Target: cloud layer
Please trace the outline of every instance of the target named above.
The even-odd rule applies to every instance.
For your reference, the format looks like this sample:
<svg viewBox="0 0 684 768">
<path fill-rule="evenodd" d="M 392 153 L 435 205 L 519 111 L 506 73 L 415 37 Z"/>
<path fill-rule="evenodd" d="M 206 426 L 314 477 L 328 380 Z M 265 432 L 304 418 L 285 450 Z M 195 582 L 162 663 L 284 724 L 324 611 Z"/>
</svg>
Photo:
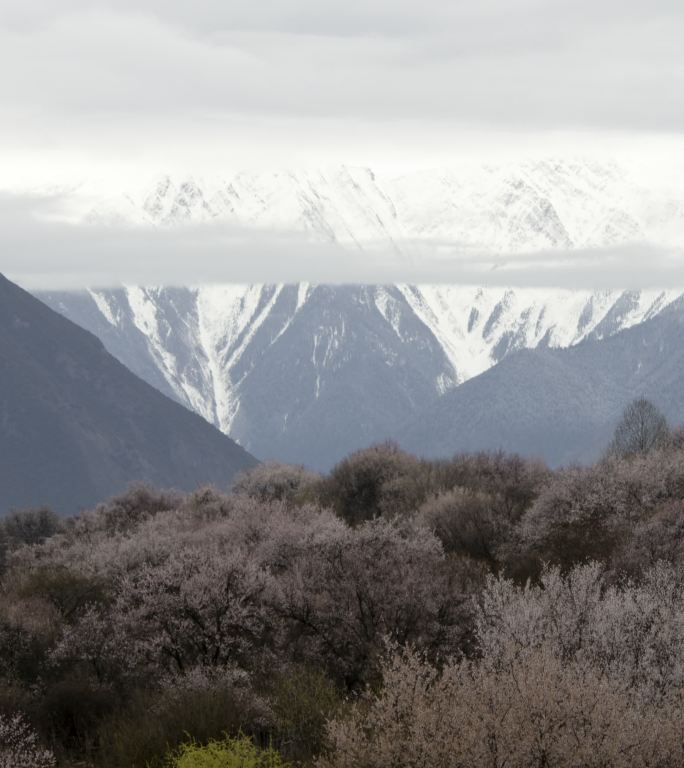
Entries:
<svg viewBox="0 0 684 768">
<path fill-rule="evenodd" d="M 448 283 L 531 287 L 535 286 L 602 289 L 684 287 L 684 250 L 668 249 L 645 243 L 613 248 L 516 254 L 504 257 L 464 251 L 458 243 L 400 242 L 402 253 L 369 243 L 362 250 L 349 246 L 314 243 L 295 233 L 257 231 L 224 223 L 168 228 L 68 224 L 35 215 L 50 210 L 53 201 L 3 195 L 0 199 L 0 250 L 3 254 L 2 272 L 28 289 L 102 287 L 122 284 L 165 285 L 188 285 L 217 282 L 266 283 L 292 282 L 339 283 Z"/>
<path fill-rule="evenodd" d="M 323 4 L 314 0 L 237 0 L 191 4 L 177 0 L 59 0 L 4 0 L 0 13 L 0 82 L 3 122 L 49 132 L 52 122 L 64 132 L 69 122 L 74 132 L 97 129 L 97 121 L 218 121 L 240 115 L 376 120 L 452 121 L 461 125 L 521 129 L 611 128 L 681 131 L 684 127 L 684 101 L 680 97 L 684 83 L 684 10 L 676 0 L 601 0 L 489 0 L 444 2 L 440 0 L 335 0 Z"/>
<path fill-rule="evenodd" d="M 0 184 L 7 189 L 44 188 L 48 182 L 137 171 L 250 166 L 256 162 L 295 164 L 344 161 L 354 163 L 445 164 L 453 153 L 468 154 L 472 144 L 487 159 L 504 147 L 535 146 L 546 141 L 600 141 L 612 148 L 618 139 L 639 156 L 644 147 L 681 162 L 684 127 L 684 10 L 680 0 L 412 0 L 203 0 L 4 0 L 0 5 Z M 31 218 L 34 203 L 8 198 L 0 202 L 2 269 L 31 285 L 100 283 L 113 281 L 184 282 L 197 273 L 203 279 L 458 280 L 565 284 L 623 282 L 663 284 L 680 279 L 679 268 L 666 251 L 649 250 L 648 270 L 642 267 L 645 247 L 615 253 L 529 256 L 498 264 L 471 255 L 446 262 L 425 251 L 420 263 L 402 264 L 379 252 L 370 260 L 355 254 L 324 253 L 286 234 L 275 237 L 211 227 L 174 233 L 100 228 L 78 229 Z"/>
</svg>

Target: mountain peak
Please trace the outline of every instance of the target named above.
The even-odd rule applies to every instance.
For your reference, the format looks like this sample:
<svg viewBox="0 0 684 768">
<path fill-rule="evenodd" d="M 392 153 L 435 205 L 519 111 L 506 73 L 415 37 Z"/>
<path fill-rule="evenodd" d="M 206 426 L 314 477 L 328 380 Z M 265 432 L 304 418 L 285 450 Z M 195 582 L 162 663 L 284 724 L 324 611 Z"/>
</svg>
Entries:
<svg viewBox="0 0 684 768">
<path fill-rule="evenodd" d="M 600 163 L 591 159 L 553 157 L 497 163 L 464 162 L 452 167 L 410 172 L 397 176 L 379 173 L 371 167 L 345 164 L 319 169 L 261 169 L 205 175 L 163 173 L 146 185 L 98 195 L 93 191 L 73 198 L 73 220 L 118 220 L 166 226 L 224 221 L 251 228 L 309 233 L 316 240 L 345 243 L 353 246 L 380 245 L 409 254 L 414 242 L 440 242 L 459 249 L 501 254 L 532 252 L 547 249 L 597 248 L 637 242 L 647 242 L 680 247 L 684 239 L 683 189 L 638 180 L 635 172 L 614 162 Z"/>
</svg>

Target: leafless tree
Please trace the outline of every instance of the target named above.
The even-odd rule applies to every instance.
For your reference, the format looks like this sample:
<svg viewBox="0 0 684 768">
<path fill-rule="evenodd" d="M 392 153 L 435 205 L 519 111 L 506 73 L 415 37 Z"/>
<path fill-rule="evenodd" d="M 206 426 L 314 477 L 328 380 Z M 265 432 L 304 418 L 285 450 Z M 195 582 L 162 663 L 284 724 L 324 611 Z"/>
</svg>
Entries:
<svg viewBox="0 0 684 768">
<path fill-rule="evenodd" d="M 665 417 L 654 404 L 642 397 L 633 401 L 626 407 L 615 431 L 613 439 L 607 452 L 612 456 L 625 457 L 648 452 L 653 449 L 664 445 L 667 441 L 669 434 L 669 428 Z"/>
</svg>

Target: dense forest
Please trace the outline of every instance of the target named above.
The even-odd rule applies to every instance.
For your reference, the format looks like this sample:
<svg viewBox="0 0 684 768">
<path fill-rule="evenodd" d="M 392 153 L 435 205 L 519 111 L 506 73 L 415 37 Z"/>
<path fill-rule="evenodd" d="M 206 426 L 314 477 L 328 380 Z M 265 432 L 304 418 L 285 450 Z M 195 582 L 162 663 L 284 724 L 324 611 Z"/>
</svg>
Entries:
<svg viewBox="0 0 684 768">
<path fill-rule="evenodd" d="M 684 432 L 671 430 L 650 403 L 637 400 L 627 411 L 604 458 L 594 465 L 551 470 L 540 462 L 500 453 L 461 455 L 442 461 L 421 460 L 388 443 L 350 454 L 325 477 L 294 466 L 262 464 L 238 477 L 230 494 L 207 488 L 187 495 L 139 487 L 75 517 L 59 518 L 46 509 L 16 511 L 0 522 L 0 768 L 96 767 L 101 768 L 225 768 L 300 765 L 322 768 L 485 768 L 673 766 L 684 765 Z"/>
</svg>

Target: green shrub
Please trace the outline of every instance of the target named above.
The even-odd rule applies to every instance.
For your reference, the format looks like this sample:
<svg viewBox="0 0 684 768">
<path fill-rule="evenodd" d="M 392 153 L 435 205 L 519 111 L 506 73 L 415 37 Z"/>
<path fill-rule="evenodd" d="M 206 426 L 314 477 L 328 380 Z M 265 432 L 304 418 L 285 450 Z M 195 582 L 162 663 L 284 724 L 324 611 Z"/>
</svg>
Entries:
<svg viewBox="0 0 684 768">
<path fill-rule="evenodd" d="M 333 508 L 336 513 L 350 525 L 355 526 L 381 516 L 392 517 L 409 512 L 417 508 L 423 500 L 423 487 L 417 480 L 422 469 L 420 460 L 402 450 L 391 441 L 352 453 L 337 464 L 320 484 L 320 500 L 323 505 Z"/>
<path fill-rule="evenodd" d="M 0 573 L 4 572 L 8 555 L 24 545 L 30 546 L 42 543 L 60 530 L 61 526 L 59 518 L 50 510 L 46 508 L 33 509 L 35 510 L 11 511 L 0 522 Z"/>
<path fill-rule="evenodd" d="M 168 757 L 166 765 L 170 768 L 288 768 L 288 764 L 283 761 L 278 752 L 271 748 L 261 749 L 255 746 L 251 739 L 247 737 L 228 738 L 218 741 L 211 741 L 203 746 L 193 743 L 183 745 L 174 753 Z"/>
<path fill-rule="evenodd" d="M 218 679 L 178 681 L 164 691 L 154 691 L 136 698 L 122 711 L 102 724 L 97 764 L 99 768 L 154 768 L 162 764 L 166 753 L 189 739 L 199 743 L 208 743 L 227 734 L 247 733 L 260 736 L 267 731 L 269 714 L 265 705 L 249 687 Z"/>
<path fill-rule="evenodd" d="M 458 487 L 429 499 L 419 509 L 417 518 L 431 529 L 442 543 L 445 551 L 494 563 L 496 546 L 509 535 L 511 527 L 503 517 L 495 511 L 496 501 L 492 495 L 478 491 Z"/>
<path fill-rule="evenodd" d="M 108 599 L 107 585 L 104 579 L 94 576 L 81 573 L 63 566 L 48 566 L 36 568 L 17 577 L 17 595 L 22 599 L 41 598 L 53 606 L 65 620 L 72 621 L 90 605 L 106 603 Z"/>
<path fill-rule="evenodd" d="M 274 742 L 285 756 L 296 761 L 306 761 L 319 753 L 324 745 L 326 723 L 339 713 L 343 703 L 340 693 L 333 683 L 322 672 L 307 666 L 292 666 L 284 673 L 276 675 L 269 699 L 275 720 L 276 731 Z"/>
<path fill-rule="evenodd" d="M 100 724 L 107 721 L 117 703 L 116 695 L 111 688 L 100 685 L 89 677 L 78 674 L 73 674 L 66 678 L 50 684 L 43 695 L 39 698 L 34 709 L 34 717 L 37 724 L 58 743 L 79 754 L 88 752 L 92 748 L 93 736 Z"/>
</svg>

